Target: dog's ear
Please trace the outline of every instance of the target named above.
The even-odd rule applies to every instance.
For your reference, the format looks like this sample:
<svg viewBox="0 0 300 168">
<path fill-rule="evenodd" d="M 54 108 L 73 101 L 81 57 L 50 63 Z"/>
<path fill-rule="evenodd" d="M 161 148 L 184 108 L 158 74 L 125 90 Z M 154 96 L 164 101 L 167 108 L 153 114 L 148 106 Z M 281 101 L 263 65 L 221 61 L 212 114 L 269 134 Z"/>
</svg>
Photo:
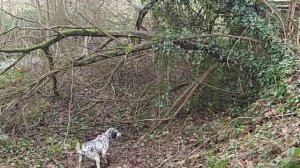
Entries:
<svg viewBox="0 0 300 168">
<path fill-rule="evenodd" d="M 117 133 L 116 132 L 112 132 L 111 134 L 111 138 L 114 139 L 117 137 Z"/>
</svg>

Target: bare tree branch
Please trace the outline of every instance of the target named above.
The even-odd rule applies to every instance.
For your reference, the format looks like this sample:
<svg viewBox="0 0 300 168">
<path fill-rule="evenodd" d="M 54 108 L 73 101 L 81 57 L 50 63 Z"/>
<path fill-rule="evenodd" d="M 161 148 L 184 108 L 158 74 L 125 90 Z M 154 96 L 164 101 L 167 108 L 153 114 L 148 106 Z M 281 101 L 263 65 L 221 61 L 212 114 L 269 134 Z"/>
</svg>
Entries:
<svg viewBox="0 0 300 168">
<path fill-rule="evenodd" d="M 59 32 L 61 34 L 58 34 L 54 37 L 39 44 L 31 46 L 24 48 L 3 49 L 0 49 L 0 52 L 9 53 L 28 53 L 35 50 L 40 49 L 44 49 L 54 44 L 55 43 L 60 41 L 65 38 L 73 36 L 82 36 L 101 37 L 107 37 L 106 33 L 104 33 L 95 28 L 93 29 L 72 29 Z M 154 37 L 151 33 L 143 31 L 133 31 L 131 32 L 126 32 L 120 33 L 122 32 L 117 32 L 107 33 L 111 36 L 112 36 L 116 38 L 123 37 L 136 37 L 148 39 Z"/>
<path fill-rule="evenodd" d="M 139 12 L 138 18 L 136 22 L 135 29 L 137 30 L 141 30 L 143 21 L 148 12 L 155 4 L 158 0 L 152 0 L 146 4 Z"/>
<path fill-rule="evenodd" d="M 44 26 L 42 24 L 36 21 L 27 19 L 25 18 L 16 16 L 9 12 L 1 8 L 0 9 L 0 10 L 12 17 L 17 19 L 32 23 L 39 24 L 37 25 Z"/>
<path fill-rule="evenodd" d="M 114 40 L 120 44 L 122 44 L 120 41 L 113 36 L 108 33 L 106 33 L 103 29 L 102 31 L 99 27 L 95 26 L 96 25 L 91 22 L 84 16 L 80 13 L 78 14 L 85 19 L 88 23 L 92 25 L 100 32 L 104 34 Z"/>
</svg>

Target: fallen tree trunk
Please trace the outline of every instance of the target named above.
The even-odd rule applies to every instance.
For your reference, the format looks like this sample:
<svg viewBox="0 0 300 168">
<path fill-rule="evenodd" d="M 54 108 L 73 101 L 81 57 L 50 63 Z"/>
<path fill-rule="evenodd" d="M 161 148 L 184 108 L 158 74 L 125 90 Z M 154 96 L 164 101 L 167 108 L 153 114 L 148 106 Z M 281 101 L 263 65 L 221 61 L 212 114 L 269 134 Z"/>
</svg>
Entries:
<svg viewBox="0 0 300 168">
<path fill-rule="evenodd" d="M 82 28 L 78 29 L 71 29 L 59 32 L 57 32 L 58 34 L 51 38 L 39 44 L 31 46 L 24 48 L 0 49 L 0 52 L 7 53 L 27 53 L 31 52 L 35 50 L 48 48 L 52 45 L 68 37 L 79 36 L 104 37 L 108 37 L 107 34 L 116 38 L 125 37 L 125 38 L 130 37 L 140 38 L 147 39 L 153 38 L 153 36 L 150 32 L 140 31 L 117 32 L 114 32 L 104 33 L 95 28 L 90 28 L 86 29 Z"/>
<path fill-rule="evenodd" d="M 180 95 L 167 110 L 163 117 L 161 117 L 167 119 L 165 120 L 160 120 L 156 125 L 155 123 L 155 127 L 151 128 L 150 133 L 151 133 L 160 126 L 163 122 L 174 119 L 179 113 L 181 110 L 186 104 L 190 99 L 196 90 L 200 85 L 202 83 L 208 78 L 210 74 L 216 70 L 219 64 L 218 62 L 217 62 L 212 65 L 197 79 L 183 91 Z"/>
</svg>

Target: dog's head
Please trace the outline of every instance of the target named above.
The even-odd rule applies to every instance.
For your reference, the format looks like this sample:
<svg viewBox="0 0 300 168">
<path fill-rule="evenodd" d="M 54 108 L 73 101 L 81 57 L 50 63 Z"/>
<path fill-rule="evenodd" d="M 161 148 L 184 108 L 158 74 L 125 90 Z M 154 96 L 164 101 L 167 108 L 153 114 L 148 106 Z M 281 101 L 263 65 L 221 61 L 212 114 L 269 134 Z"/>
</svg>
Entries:
<svg viewBox="0 0 300 168">
<path fill-rule="evenodd" d="M 121 133 L 115 128 L 109 128 L 107 131 L 107 133 L 111 139 L 116 139 L 116 138 L 121 136 Z"/>
</svg>

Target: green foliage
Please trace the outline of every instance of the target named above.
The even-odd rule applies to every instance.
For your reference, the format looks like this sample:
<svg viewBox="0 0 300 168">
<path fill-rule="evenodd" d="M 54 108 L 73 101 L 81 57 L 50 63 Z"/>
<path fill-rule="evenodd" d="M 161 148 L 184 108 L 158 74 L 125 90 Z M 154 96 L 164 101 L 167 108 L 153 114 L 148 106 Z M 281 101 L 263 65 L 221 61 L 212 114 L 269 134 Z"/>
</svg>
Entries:
<svg viewBox="0 0 300 168">
<path fill-rule="evenodd" d="M 287 154 L 288 154 L 286 158 L 277 157 L 277 158 L 271 161 L 270 165 L 273 167 L 291 168 L 294 168 L 299 167 L 300 163 L 300 148 L 293 147 L 288 149 Z"/>
<path fill-rule="evenodd" d="M 47 106 L 49 106 L 49 102 L 46 100 L 42 98 L 39 99 L 32 102 L 31 103 L 29 107 L 31 108 L 29 109 L 26 115 L 26 119 L 29 124 L 30 122 L 30 125 L 33 125 L 39 122 L 41 122 L 45 116 L 44 111 Z"/>
<path fill-rule="evenodd" d="M 49 162 L 53 157 L 61 156 L 64 152 L 66 150 L 70 151 L 74 149 L 78 141 L 74 138 L 67 138 L 65 142 L 59 137 L 55 136 L 49 136 L 45 138 L 45 143 L 43 140 L 43 146 L 39 146 L 39 144 L 33 140 L 25 138 L 11 138 L 7 141 L 1 143 L 0 154 L 0 163 L 4 163 L 9 164 L 13 163 L 19 167 L 45 167 L 45 164 Z"/>
<path fill-rule="evenodd" d="M 1 75 L 0 78 L 0 88 L 3 88 L 7 86 L 8 85 L 9 85 L 16 83 L 20 83 L 16 81 L 18 81 L 24 79 L 27 75 L 27 74 L 21 71 L 14 69 L 8 72 L 4 75 Z"/>
<path fill-rule="evenodd" d="M 76 139 L 70 138 L 66 139 L 66 141 L 64 144 L 62 140 L 54 137 L 48 137 L 48 139 L 46 140 L 48 148 L 47 151 L 48 155 L 51 156 L 62 154 L 64 150 L 71 150 L 75 148 L 76 144 L 78 141 Z"/>
<path fill-rule="evenodd" d="M 239 92 L 241 87 L 236 84 L 240 83 L 246 93 L 242 97 L 237 95 L 233 98 L 230 94 L 226 94 L 220 101 L 220 91 L 210 91 L 213 89 L 207 89 L 203 91 L 208 93 L 204 99 L 200 95 L 190 104 L 195 107 L 200 104 L 210 104 L 213 106 L 224 103 L 224 109 L 233 109 L 234 113 L 239 113 L 254 99 L 259 97 L 255 96 L 259 92 L 261 96 L 280 100 L 287 97 L 287 86 L 285 80 L 293 71 L 295 63 L 294 54 L 290 45 L 286 41 L 281 41 L 282 23 L 267 16 L 269 7 L 264 4 L 260 1 L 253 0 L 219 1 L 215 0 L 211 1 L 207 0 L 196 1 L 192 0 L 185 0 L 181 1 L 159 1 L 156 5 L 153 11 L 156 19 L 156 28 L 167 36 L 155 47 L 159 54 L 159 58 L 163 64 L 159 67 L 166 75 L 164 81 L 168 80 L 172 73 L 174 66 L 183 56 L 187 56 L 193 68 L 194 76 L 205 70 L 214 60 L 212 54 L 219 54 L 219 59 L 227 62 L 215 74 L 210 82 L 216 86 Z M 193 38 L 192 42 L 198 46 L 198 50 L 192 50 L 184 51 L 177 46 L 169 42 L 180 37 L 191 37 L 211 33 L 216 33 L 250 37 L 257 41 L 217 36 L 206 38 Z M 170 82 L 163 82 L 165 90 L 169 87 Z M 237 78 L 242 76 L 241 81 L 237 82 Z M 227 95 L 232 98 L 226 99 Z M 233 67 L 238 68 L 232 71 Z M 207 99 L 207 95 L 212 96 Z M 240 100 L 246 100 L 241 103 Z"/>
<path fill-rule="evenodd" d="M 133 48 L 133 44 L 131 43 L 129 43 L 125 48 L 125 53 L 128 54 L 131 52 L 132 52 Z"/>
<path fill-rule="evenodd" d="M 4 157 L 0 157 L 0 163 L 13 163 L 19 166 L 20 167 L 42 167 L 42 164 L 48 162 L 50 159 L 43 150 L 45 149 L 41 148 L 36 148 L 36 144 L 32 141 L 28 139 L 20 138 L 15 138 L 17 139 L 12 139 L 4 144 L 1 144 L 0 155 Z"/>
<path fill-rule="evenodd" d="M 229 165 L 229 161 L 227 160 L 220 160 L 210 159 L 208 162 L 208 167 L 211 168 L 227 168 Z"/>
<path fill-rule="evenodd" d="M 159 78 L 159 80 L 156 84 L 155 88 L 158 95 L 159 95 L 157 100 L 154 100 L 154 106 L 159 108 L 163 108 L 168 107 L 169 104 L 170 106 L 170 93 L 171 89 L 170 82 L 174 69 L 174 66 L 178 63 L 181 58 L 182 50 L 171 41 L 175 37 L 171 34 L 167 34 L 162 42 L 157 44 L 154 47 L 155 52 L 157 53 L 158 57 L 156 60 L 156 64 L 159 70 L 158 74 Z"/>
</svg>

